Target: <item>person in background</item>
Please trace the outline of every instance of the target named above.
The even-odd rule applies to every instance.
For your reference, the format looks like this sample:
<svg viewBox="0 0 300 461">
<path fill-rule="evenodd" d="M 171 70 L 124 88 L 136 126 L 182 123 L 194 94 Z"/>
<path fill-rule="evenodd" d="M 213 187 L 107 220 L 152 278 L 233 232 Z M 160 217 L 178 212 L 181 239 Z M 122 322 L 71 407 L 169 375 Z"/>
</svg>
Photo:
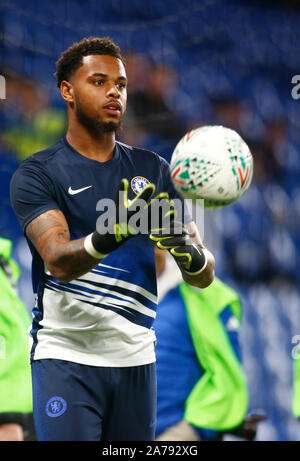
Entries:
<svg viewBox="0 0 300 461">
<path fill-rule="evenodd" d="M 248 396 L 247 383 L 241 363 L 241 354 L 239 342 L 239 331 L 242 314 L 242 307 L 238 294 L 216 277 L 210 286 L 204 289 L 197 289 L 181 281 L 171 260 L 167 258 L 167 251 L 155 248 L 156 268 L 158 276 L 158 287 L 159 301 L 157 315 L 154 325 L 157 341 L 156 349 L 157 363 L 157 414 L 156 441 L 167 441 L 221 440 L 225 432 L 230 432 L 238 437 L 254 440 L 257 423 L 266 418 L 258 413 L 247 415 L 248 405 Z"/>
<path fill-rule="evenodd" d="M 9 239 L 0 238 L 0 441 L 22 441 L 29 436 L 30 425 L 32 417 L 32 401 L 31 378 L 29 359 L 29 344 L 27 330 L 30 325 L 30 317 L 26 308 L 18 296 L 16 290 L 16 284 L 19 274 L 19 270 L 18 266 L 11 257 L 12 247 L 12 243 Z"/>
<path fill-rule="evenodd" d="M 133 53 L 126 56 L 126 69 L 128 69 L 128 80 L 130 83 L 127 113 L 124 123 L 124 129 L 121 134 L 121 141 L 127 144 L 137 144 L 143 148 L 158 151 L 169 162 L 175 145 L 188 130 L 186 123 L 178 114 L 176 108 L 176 101 L 178 86 L 178 76 L 176 70 L 165 63 L 153 63 L 143 55 Z"/>
<path fill-rule="evenodd" d="M 64 134 L 66 127 L 66 117 L 64 109 L 52 105 L 48 93 L 39 82 L 31 80 L 24 75 L 18 73 L 6 68 L 0 68 L 0 74 L 6 77 L 6 97 L 5 104 L 0 105 L 0 116 L 1 124 L 0 145 L 5 152 L 9 152 L 11 156 L 20 162 L 26 158 L 33 152 L 39 151 L 56 142 Z"/>
<path fill-rule="evenodd" d="M 137 120 L 145 130 L 164 138 L 166 138 L 176 142 L 186 133 L 186 129 L 177 115 L 175 111 L 168 102 L 168 96 L 175 93 L 177 85 L 177 75 L 174 69 L 165 65 L 159 64 L 152 64 L 150 71 L 151 77 L 145 90 L 138 90 L 130 94 L 130 104 Z"/>
<path fill-rule="evenodd" d="M 300 355 L 299 357 L 295 357 L 294 361 L 293 374 L 293 400 L 292 405 L 293 415 L 300 420 Z"/>
</svg>

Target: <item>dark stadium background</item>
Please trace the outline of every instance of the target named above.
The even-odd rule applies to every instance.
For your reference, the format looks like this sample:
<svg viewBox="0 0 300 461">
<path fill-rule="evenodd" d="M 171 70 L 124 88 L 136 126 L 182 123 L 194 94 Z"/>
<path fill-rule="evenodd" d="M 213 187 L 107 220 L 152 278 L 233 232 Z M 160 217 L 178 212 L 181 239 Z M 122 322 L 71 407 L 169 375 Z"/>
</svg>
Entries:
<svg viewBox="0 0 300 461">
<path fill-rule="evenodd" d="M 65 131 L 65 111 L 53 75 L 57 58 L 66 47 L 86 36 L 110 36 L 121 48 L 126 58 L 130 86 L 128 112 L 120 139 L 126 142 L 152 149 L 169 159 L 175 145 L 185 131 L 206 124 L 222 124 L 238 131 L 248 143 L 254 156 L 254 177 L 251 187 L 239 202 L 223 209 L 206 212 L 204 241 L 216 256 L 217 275 L 234 286 L 240 292 L 244 305 L 242 336 L 244 364 L 249 382 L 251 408 L 262 408 L 270 419 L 259 427 L 258 440 L 300 440 L 300 424 L 292 415 L 292 411 L 293 336 L 300 335 L 300 273 L 298 269 L 300 262 L 300 145 L 299 128 L 300 100 L 292 97 L 292 77 L 300 73 L 300 9 L 297 2 L 266 2 L 222 0 L 182 1 L 103 0 L 75 1 L 2 0 L 0 8 L 0 73 L 6 78 L 6 99 L 0 101 L 0 236 L 13 239 L 15 246 L 14 256 L 21 265 L 20 295 L 30 310 L 32 303 L 29 251 L 9 204 L 9 180 L 19 162 L 27 156 L 55 142 Z"/>
</svg>

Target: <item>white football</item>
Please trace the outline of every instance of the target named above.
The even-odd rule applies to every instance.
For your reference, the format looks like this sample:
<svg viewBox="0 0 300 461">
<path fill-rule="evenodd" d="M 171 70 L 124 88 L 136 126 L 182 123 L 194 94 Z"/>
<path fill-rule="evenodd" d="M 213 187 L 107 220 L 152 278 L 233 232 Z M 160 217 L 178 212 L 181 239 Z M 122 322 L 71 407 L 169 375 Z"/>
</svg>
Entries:
<svg viewBox="0 0 300 461">
<path fill-rule="evenodd" d="M 204 207 L 209 208 L 217 208 L 233 203 L 243 195 L 250 185 L 253 173 L 253 157 L 247 144 L 236 131 L 222 126 L 204 126 L 190 131 L 179 141 L 174 150 L 170 163 L 172 180 L 175 188 L 182 197 L 190 199 L 204 199 Z"/>
</svg>

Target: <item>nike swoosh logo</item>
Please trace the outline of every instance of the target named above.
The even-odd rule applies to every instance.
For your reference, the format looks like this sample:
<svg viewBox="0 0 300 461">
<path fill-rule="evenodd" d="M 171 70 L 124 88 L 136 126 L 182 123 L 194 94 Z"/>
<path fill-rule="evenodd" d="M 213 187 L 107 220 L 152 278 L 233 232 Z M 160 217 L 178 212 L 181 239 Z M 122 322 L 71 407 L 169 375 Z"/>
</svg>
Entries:
<svg viewBox="0 0 300 461">
<path fill-rule="evenodd" d="M 69 187 L 68 192 L 70 195 L 74 195 L 79 193 L 92 187 L 94 186 L 91 185 L 89 186 L 88 186 L 78 189 L 73 190 L 71 186 Z"/>
</svg>

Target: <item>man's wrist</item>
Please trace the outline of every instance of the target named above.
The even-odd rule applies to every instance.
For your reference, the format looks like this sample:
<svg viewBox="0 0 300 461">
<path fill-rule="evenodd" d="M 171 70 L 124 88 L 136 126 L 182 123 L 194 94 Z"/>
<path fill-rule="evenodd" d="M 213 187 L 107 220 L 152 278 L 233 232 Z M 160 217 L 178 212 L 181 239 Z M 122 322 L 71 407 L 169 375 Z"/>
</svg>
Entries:
<svg viewBox="0 0 300 461">
<path fill-rule="evenodd" d="M 114 227 L 110 232 L 106 229 L 102 234 L 96 230 L 92 233 L 87 236 L 84 241 L 84 247 L 88 254 L 89 254 L 96 259 L 103 259 L 109 254 L 117 249 L 127 240 L 135 234 L 128 233 L 128 225 L 125 230 L 125 226 L 114 225 Z"/>
<path fill-rule="evenodd" d="M 91 256 L 96 259 L 102 260 L 103 259 L 107 256 L 108 252 L 107 254 L 104 254 L 100 252 L 96 249 L 92 240 L 93 234 L 94 233 L 91 233 L 85 238 L 84 243 L 84 247 L 87 253 Z"/>
</svg>

